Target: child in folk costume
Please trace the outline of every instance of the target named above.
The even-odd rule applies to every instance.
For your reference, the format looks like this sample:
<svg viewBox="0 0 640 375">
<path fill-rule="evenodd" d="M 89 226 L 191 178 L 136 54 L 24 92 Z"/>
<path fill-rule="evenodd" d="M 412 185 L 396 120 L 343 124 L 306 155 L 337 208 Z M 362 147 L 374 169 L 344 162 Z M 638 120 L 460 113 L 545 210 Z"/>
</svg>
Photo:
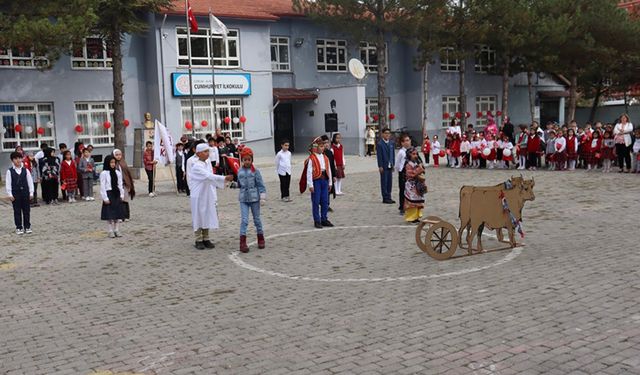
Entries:
<svg viewBox="0 0 640 375">
<path fill-rule="evenodd" d="M 424 162 L 425 166 L 429 166 L 430 161 L 431 147 L 431 142 L 428 135 L 425 135 L 422 146 L 422 151 L 424 158 Z"/>
<path fill-rule="evenodd" d="M 311 195 L 312 211 L 315 228 L 320 229 L 324 227 L 331 227 L 335 226 L 328 220 L 328 207 L 329 191 L 332 184 L 332 176 L 328 158 L 323 152 L 323 140 L 318 136 L 310 146 L 310 156 L 305 160 L 303 172 L 301 176 L 300 189 L 302 194 L 308 186 Z"/>
<path fill-rule="evenodd" d="M 566 140 L 564 136 L 560 135 L 555 139 L 554 144 L 555 150 L 554 157 L 555 169 L 561 171 L 566 170 L 566 161 L 567 157 L 566 146 Z"/>
<path fill-rule="evenodd" d="M 424 194 L 426 193 L 425 176 L 425 170 L 418 155 L 418 150 L 411 146 L 407 151 L 407 159 L 405 163 L 405 171 L 406 179 L 404 192 L 405 196 L 404 203 L 404 215 L 405 221 L 413 223 L 418 223 L 422 215 L 422 210 L 424 207 Z"/>
<path fill-rule="evenodd" d="M 125 218 L 123 206 L 122 202 L 124 198 L 124 191 L 122 174 L 116 169 L 116 160 L 111 154 L 105 157 L 103 170 L 100 175 L 100 191 L 103 202 L 101 213 L 101 220 L 108 221 L 109 226 L 108 235 L 109 238 L 121 237 L 119 230 L 119 223 Z"/>
<path fill-rule="evenodd" d="M 342 137 L 340 133 L 335 133 L 332 137 L 331 147 L 333 152 L 335 163 L 336 168 L 335 185 L 335 193 L 339 196 L 343 195 L 342 188 L 342 181 L 345 177 L 345 165 L 344 148 L 341 142 Z"/>
<path fill-rule="evenodd" d="M 460 168 L 462 163 L 461 158 L 461 139 L 460 134 L 456 133 L 452 133 L 452 139 L 450 143 L 451 159 L 451 167 L 454 167 L 454 163 L 456 168 Z"/>
<path fill-rule="evenodd" d="M 22 155 L 18 152 L 13 151 L 10 155 L 12 166 L 6 173 L 6 192 L 12 203 L 14 215 L 14 223 L 16 227 L 16 234 L 19 235 L 32 233 L 30 218 L 30 201 L 33 197 L 34 193 L 34 186 L 31 174 L 24 166 L 22 162 Z"/>
<path fill-rule="evenodd" d="M 76 202 L 75 196 L 75 192 L 77 189 L 77 171 L 75 163 L 72 159 L 71 151 L 66 150 L 62 155 L 63 159 L 61 163 L 61 189 L 66 191 L 68 202 L 71 203 Z"/>
<path fill-rule="evenodd" d="M 431 154 L 433 157 L 434 167 L 437 168 L 439 167 L 439 160 L 440 150 L 441 146 L 438 140 L 438 136 L 434 134 L 433 138 L 433 142 L 431 144 Z"/>
<path fill-rule="evenodd" d="M 611 130 L 606 130 L 604 133 L 602 145 L 602 153 L 603 169 L 603 173 L 610 173 L 611 169 L 612 160 L 615 160 L 616 157 L 615 152 L 615 142 L 613 138 Z"/>
<path fill-rule="evenodd" d="M 260 206 L 265 204 L 266 196 L 266 189 L 260 171 L 253 166 L 253 153 L 250 148 L 244 147 L 240 153 L 241 167 L 237 173 L 239 189 L 239 199 L 241 211 L 240 240 L 240 251 L 244 253 L 250 252 L 247 243 L 246 235 L 249 219 L 249 211 L 251 211 L 255 227 L 257 232 L 258 248 L 265 249 L 265 241 L 263 227 L 260 216 Z"/>
<path fill-rule="evenodd" d="M 529 137 L 527 144 L 527 150 L 529 170 L 535 171 L 537 168 L 537 160 L 540 150 L 542 141 L 539 135 L 539 133 L 534 131 Z"/>
<path fill-rule="evenodd" d="M 209 159 L 209 146 L 205 143 L 201 143 L 196 146 L 196 155 L 189 159 L 187 170 L 188 181 L 190 192 L 190 201 L 193 225 L 193 229 L 195 236 L 195 248 L 199 250 L 210 249 L 216 246 L 210 241 L 209 234 L 209 229 L 217 229 L 219 226 L 216 207 L 217 203 L 217 194 L 216 189 L 223 189 L 226 181 L 233 181 L 233 175 L 222 176 L 213 174 L 211 163 Z"/>
<path fill-rule="evenodd" d="M 574 170 L 578 159 L 578 150 L 579 142 L 577 138 L 573 129 L 568 129 L 567 144 L 567 149 L 568 169 L 572 171 Z"/>
<path fill-rule="evenodd" d="M 518 158 L 518 165 L 519 165 L 517 169 L 522 170 L 526 169 L 526 160 L 528 149 L 527 145 L 529 137 L 528 131 L 525 125 L 520 125 L 521 132 L 518 136 L 516 140 L 516 150 Z"/>
<path fill-rule="evenodd" d="M 460 151 L 462 163 L 462 167 L 469 167 L 470 163 L 470 158 L 471 144 L 468 139 L 466 134 L 462 134 L 462 140 L 460 144 Z"/>
<path fill-rule="evenodd" d="M 599 131 L 594 131 L 591 136 L 591 140 L 589 144 L 589 152 L 587 156 L 587 170 L 593 170 L 597 169 L 598 164 L 601 157 L 602 145 L 602 139 Z"/>
</svg>

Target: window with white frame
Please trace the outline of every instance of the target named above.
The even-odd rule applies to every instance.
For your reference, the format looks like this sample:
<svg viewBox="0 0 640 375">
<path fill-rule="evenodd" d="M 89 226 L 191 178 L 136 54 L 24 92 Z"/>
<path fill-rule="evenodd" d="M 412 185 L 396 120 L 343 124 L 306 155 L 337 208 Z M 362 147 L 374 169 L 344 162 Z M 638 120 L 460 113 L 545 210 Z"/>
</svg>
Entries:
<svg viewBox="0 0 640 375">
<path fill-rule="evenodd" d="M 108 121 L 113 124 L 113 102 L 80 102 L 75 104 L 75 110 L 76 124 L 81 125 L 83 129 L 82 133 L 78 134 L 78 140 L 86 145 L 103 146 L 113 146 L 114 142 L 113 126 L 109 127 L 108 129 L 104 127 L 104 123 Z"/>
<path fill-rule="evenodd" d="M 201 67 L 211 67 L 213 61 L 214 67 L 223 68 L 232 68 L 240 66 L 239 47 L 239 34 L 238 30 L 230 29 L 226 39 L 226 43 L 221 35 L 211 34 L 210 29 L 206 28 L 202 28 L 196 33 L 191 32 L 191 60 L 192 66 Z M 187 39 L 187 32 L 186 28 L 177 28 L 178 50 L 178 66 L 189 66 Z"/>
<path fill-rule="evenodd" d="M 316 43 L 317 55 L 317 70 L 323 72 L 347 72 L 347 42 L 344 40 L 317 39 Z"/>
<path fill-rule="evenodd" d="M 49 63 L 47 59 L 41 56 L 36 56 L 30 49 L 22 48 L 23 47 L 8 48 L 0 47 L 0 68 L 34 68 L 47 66 Z"/>
<path fill-rule="evenodd" d="M 233 138 L 244 139 L 243 124 L 238 121 L 242 114 L 242 99 L 238 98 L 216 98 L 216 107 L 218 114 L 218 127 L 220 127 L 223 133 L 227 133 Z M 216 121 L 214 118 L 213 99 L 194 99 L 194 113 L 195 133 L 197 137 L 203 137 L 207 134 L 212 134 L 215 130 Z M 182 128 L 185 133 L 191 133 L 183 126 L 187 121 L 191 121 L 191 109 L 189 100 L 181 100 Z M 201 125 L 203 120 L 207 120 L 207 127 L 203 128 Z M 227 116 L 232 120 L 227 124 L 224 120 Z"/>
<path fill-rule="evenodd" d="M 84 39 L 82 46 L 73 46 L 72 49 L 71 63 L 73 69 L 107 69 L 112 67 L 112 57 L 111 50 L 109 49 L 105 40 L 98 36 L 91 36 Z"/>
<path fill-rule="evenodd" d="M 372 98 L 365 98 L 365 102 L 366 124 L 368 126 L 379 126 L 379 111 L 378 98 L 370 97 Z M 390 99 L 386 97 L 386 102 L 387 116 L 390 112 Z"/>
<path fill-rule="evenodd" d="M 479 127 L 487 126 L 486 112 L 490 111 L 495 117 L 497 101 L 497 96 L 476 96 L 476 113 L 482 113 L 482 117 L 478 117 L 475 124 Z"/>
<path fill-rule="evenodd" d="M 454 55 L 454 47 L 445 47 L 440 49 L 440 59 L 441 71 L 446 72 L 455 72 L 459 71 L 460 64 L 458 59 Z"/>
<path fill-rule="evenodd" d="M 442 96 L 442 110 L 443 114 L 442 126 L 445 127 L 450 126 L 451 120 L 459 110 L 460 106 L 459 97 L 457 96 Z M 449 116 L 444 116 L 445 112 Z"/>
<path fill-rule="evenodd" d="M 475 68 L 475 72 L 482 73 L 487 73 L 495 71 L 496 67 L 496 52 L 484 44 L 483 46 L 476 46 Z"/>
<path fill-rule="evenodd" d="M 271 65 L 273 71 L 290 71 L 289 46 L 289 37 L 274 37 L 276 36 L 270 38 L 271 58 Z"/>
<path fill-rule="evenodd" d="M 18 145 L 22 146 L 25 151 L 30 150 L 38 150 L 41 143 L 46 143 L 51 145 L 55 145 L 55 131 L 53 121 L 53 104 L 49 103 L 0 103 L 0 116 L 2 123 L 2 131 L 0 131 L 0 136 L 2 139 L 2 151 L 13 151 Z M 43 134 L 38 133 L 38 129 L 44 129 L 40 131 Z M 17 124 L 21 127 L 16 129 Z"/>
<path fill-rule="evenodd" d="M 360 42 L 360 59 L 364 66 L 368 72 L 378 72 L 378 58 L 376 45 L 372 43 L 366 42 Z M 385 60 L 384 69 L 385 73 L 388 72 L 388 65 L 389 61 L 388 56 L 388 47 L 385 42 Z"/>
</svg>

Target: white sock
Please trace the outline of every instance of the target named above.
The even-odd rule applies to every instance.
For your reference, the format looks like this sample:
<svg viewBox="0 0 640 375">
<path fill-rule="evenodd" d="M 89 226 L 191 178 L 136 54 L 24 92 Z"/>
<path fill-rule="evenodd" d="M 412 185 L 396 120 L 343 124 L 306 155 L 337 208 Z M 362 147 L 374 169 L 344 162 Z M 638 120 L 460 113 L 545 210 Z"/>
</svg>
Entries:
<svg viewBox="0 0 640 375">
<path fill-rule="evenodd" d="M 119 231 L 119 223 L 120 222 L 116 221 L 114 223 L 114 231 L 117 232 Z"/>
<path fill-rule="evenodd" d="M 108 232 L 110 233 L 114 232 L 114 223 L 111 221 L 109 221 L 108 224 L 109 227 Z"/>
</svg>

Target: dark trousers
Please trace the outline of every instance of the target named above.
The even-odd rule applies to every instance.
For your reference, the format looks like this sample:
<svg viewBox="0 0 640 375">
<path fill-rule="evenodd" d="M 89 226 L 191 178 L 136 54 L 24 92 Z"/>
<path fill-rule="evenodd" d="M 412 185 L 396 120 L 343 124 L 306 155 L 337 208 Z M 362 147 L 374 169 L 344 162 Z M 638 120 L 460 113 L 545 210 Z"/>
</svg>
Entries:
<svg viewBox="0 0 640 375">
<path fill-rule="evenodd" d="M 38 183 L 34 181 L 34 193 L 32 202 L 33 204 L 37 204 L 38 201 L 37 194 Z"/>
<path fill-rule="evenodd" d="M 181 168 L 176 167 L 176 172 L 177 188 L 179 192 L 182 192 L 186 190 L 186 180 L 184 179 L 185 175 Z"/>
<path fill-rule="evenodd" d="M 324 178 L 319 178 L 321 179 L 313 180 L 313 185 L 314 191 L 311 195 L 312 207 L 312 211 L 314 222 L 320 222 L 328 220 L 327 217 L 329 204 L 328 203 L 329 195 L 329 191 L 328 187 L 329 185 L 328 180 Z"/>
<path fill-rule="evenodd" d="M 405 188 L 406 178 L 403 171 L 401 171 L 398 176 L 399 192 L 399 205 L 398 209 L 402 211 L 404 210 L 404 206 L 405 196 L 404 197 L 405 192 Z"/>
<path fill-rule="evenodd" d="M 151 193 L 153 192 L 154 183 L 153 180 L 153 170 L 149 170 L 145 169 L 148 179 L 148 192 Z"/>
<path fill-rule="evenodd" d="M 281 198 L 286 198 L 290 196 L 290 192 L 289 191 L 290 187 L 291 175 L 287 173 L 286 175 L 279 175 L 280 184 Z"/>
<path fill-rule="evenodd" d="M 481 157 L 480 156 L 479 163 L 479 168 L 481 169 L 485 169 L 486 167 L 486 159 Z"/>
<path fill-rule="evenodd" d="M 54 179 L 50 179 L 52 180 L 47 180 L 42 182 L 43 200 L 47 203 L 51 202 L 58 199 L 58 181 Z"/>
<path fill-rule="evenodd" d="M 631 164 L 630 147 L 628 147 L 624 144 L 616 144 L 616 151 L 618 163 L 618 167 L 622 170 L 624 166 L 624 163 L 626 163 L 626 168 L 630 170 L 631 168 Z"/>
<path fill-rule="evenodd" d="M 12 202 L 14 214 L 14 222 L 17 229 L 27 229 L 31 228 L 30 217 L 30 207 L 29 196 L 26 194 L 18 194 L 14 196 L 14 201 Z"/>
<path fill-rule="evenodd" d="M 423 153 L 424 157 L 424 162 L 425 164 L 429 164 L 430 162 L 430 154 L 428 153 Z"/>
<path fill-rule="evenodd" d="M 374 145 L 369 144 L 368 146 L 367 144 L 367 156 L 371 156 L 374 148 Z"/>
<path fill-rule="evenodd" d="M 393 169 L 391 168 L 384 168 L 380 175 L 381 181 L 381 192 L 383 200 L 391 200 L 392 181 Z"/>
<path fill-rule="evenodd" d="M 530 167 L 536 168 L 537 166 L 538 154 L 535 152 L 529 152 L 528 155 L 527 167 L 532 168 Z"/>
</svg>

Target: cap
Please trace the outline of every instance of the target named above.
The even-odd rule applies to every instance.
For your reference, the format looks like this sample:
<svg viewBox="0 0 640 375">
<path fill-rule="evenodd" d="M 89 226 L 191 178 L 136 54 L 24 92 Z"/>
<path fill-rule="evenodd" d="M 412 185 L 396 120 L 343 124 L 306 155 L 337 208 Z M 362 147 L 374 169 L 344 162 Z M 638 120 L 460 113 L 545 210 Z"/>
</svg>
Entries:
<svg viewBox="0 0 640 375">
<path fill-rule="evenodd" d="M 196 146 L 196 153 L 202 152 L 208 150 L 209 150 L 209 146 L 205 143 L 201 143 Z"/>
</svg>

